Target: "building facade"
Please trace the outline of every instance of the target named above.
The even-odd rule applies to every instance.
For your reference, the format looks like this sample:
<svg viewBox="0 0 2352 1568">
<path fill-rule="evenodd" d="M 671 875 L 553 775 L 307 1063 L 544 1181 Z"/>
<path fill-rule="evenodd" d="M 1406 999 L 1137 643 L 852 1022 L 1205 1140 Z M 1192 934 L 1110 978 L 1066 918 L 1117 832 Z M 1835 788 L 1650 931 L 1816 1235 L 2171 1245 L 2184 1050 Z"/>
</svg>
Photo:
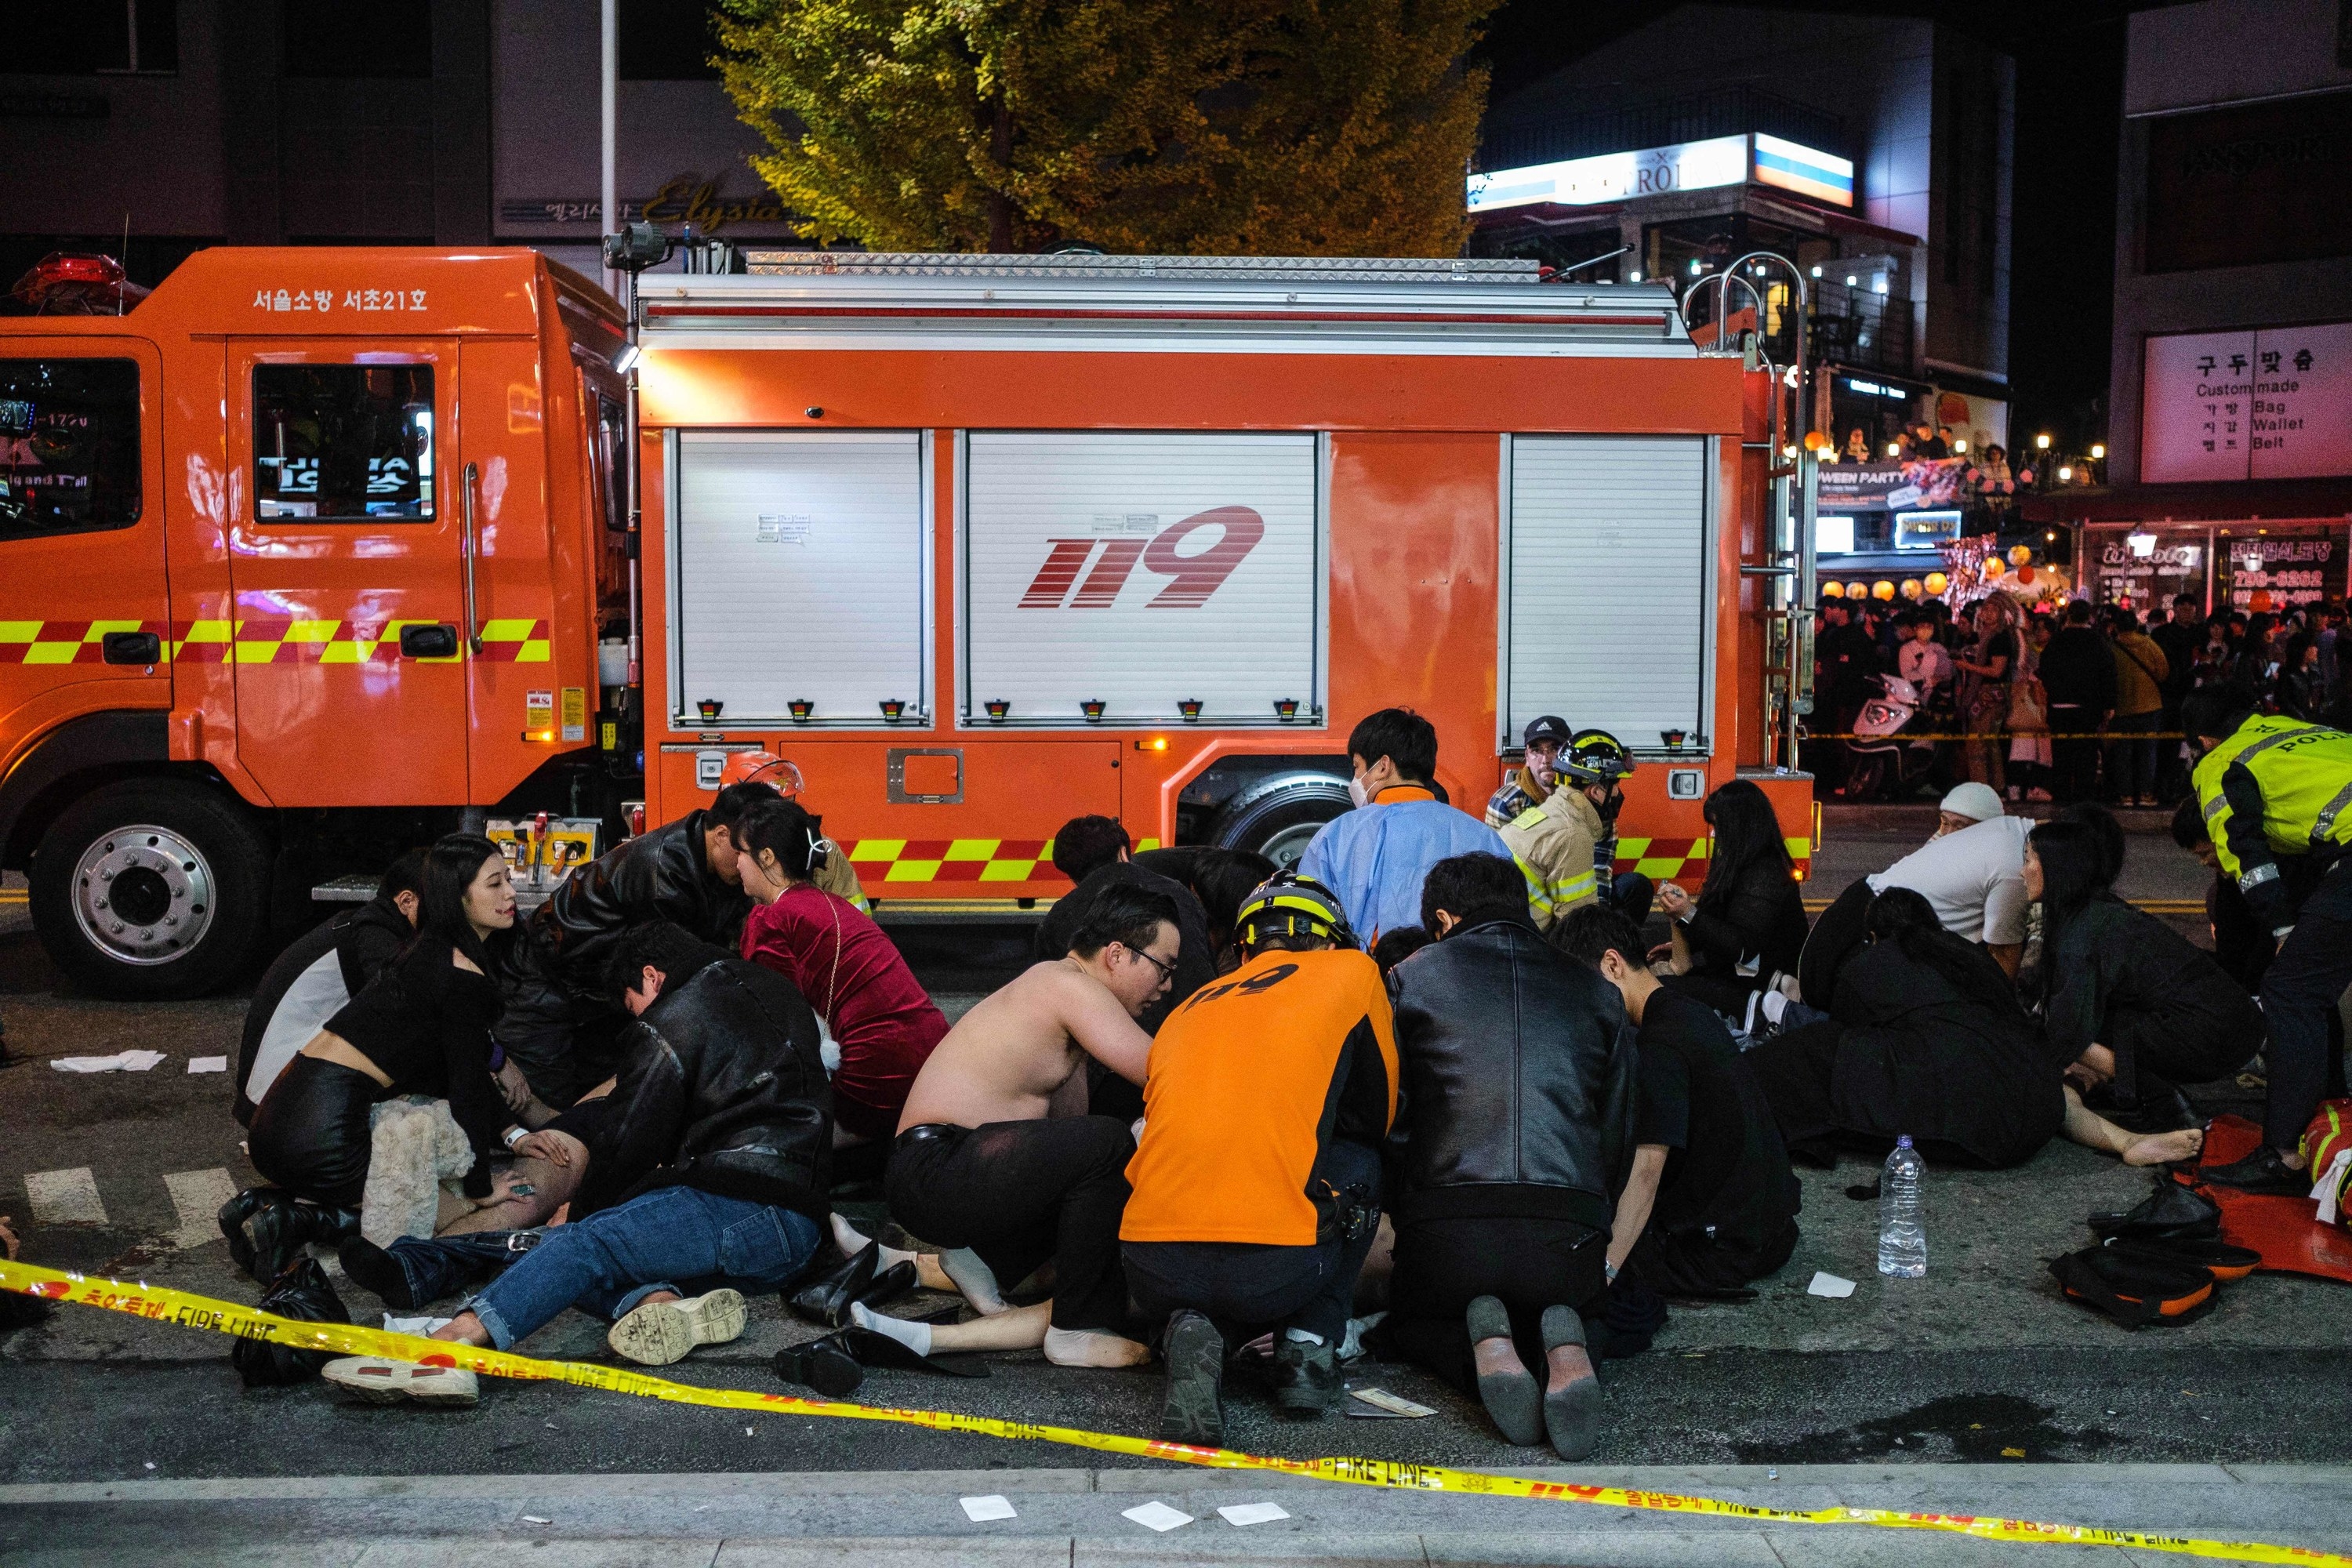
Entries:
<svg viewBox="0 0 2352 1568">
<path fill-rule="evenodd" d="M 0 64 L 0 110 L 10 153 L 0 164 L 0 289 L 52 247 L 121 251 L 134 280 L 152 283 L 194 249 L 215 244 L 529 244 L 593 273 L 600 232 L 599 6 L 591 0 L 387 0 L 351 6 L 322 0 L 87 0 L 11 27 L 16 47 Z M 740 120 L 711 67 L 704 6 L 690 0 L 622 0 L 617 177 L 625 214 L 770 245 L 794 243 L 780 205 L 747 163 L 762 143 Z"/>
<path fill-rule="evenodd" d="M 2218 609 L 2276 610 L 2346 593 L 2347 517 L 2352 514 L 2352 35 L 2337 0 L 2208 0 L 2131 16 L 2123 112 L 2105 483 L 2042 498 L 2034 510 L 2084 530 L 2079 556 L 2099 598 L 2140 604 L 2186 592 Z"/>
<path fill-rule="evenodd" d="M 1747 251 L 1771 249 L 1800 264 L 1809 281 L 1812 359 L 1828 369 L 1814 387 L 1816 424 L 1839 437 L 1859 428 L 1874 452 L 1896 426 L 1921 419 L 1948 425 L 1979 447 L 2007 439 L 2011 170 L 2015 71 L 2007 56 L 1928 21 L 1685 5 L 1493 105 L 1485 128 L 1479 167 L 1496 201 L 1472 200 L 1480 216 L 1473 253 L 1534 256 L 1564 268 L 1619 252 L 1574 274 L 1599 281 L 1647 278 L 1689 287 Z M 1784 357 L 1794 340 L 1793 300 L 1776 279 L 1765 279 L 1766 338 Z"/>
</svg>

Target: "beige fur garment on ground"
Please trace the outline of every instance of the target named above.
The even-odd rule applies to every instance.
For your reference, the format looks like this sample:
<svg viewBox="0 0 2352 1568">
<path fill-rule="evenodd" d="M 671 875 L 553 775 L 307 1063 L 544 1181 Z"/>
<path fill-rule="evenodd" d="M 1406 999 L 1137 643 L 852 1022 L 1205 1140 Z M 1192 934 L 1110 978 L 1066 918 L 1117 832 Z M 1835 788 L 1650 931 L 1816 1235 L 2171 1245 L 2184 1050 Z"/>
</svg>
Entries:
<svg viewBox="0 0 2352 1568">
<path fill-rule="evenodd" d="M 372 1155 L 363 1194 L 361 1227 L 363 1237 L 383 1247 L 402 1236 L 430 1237 L 435 1232 L 443 1179 L 463 1177 L 472 1167 L 474 1155 L 467 1137 L 455 1121 L 446 1100 L 402 1096 L 373 1106 L 372 1112 Z"/>
</svg>

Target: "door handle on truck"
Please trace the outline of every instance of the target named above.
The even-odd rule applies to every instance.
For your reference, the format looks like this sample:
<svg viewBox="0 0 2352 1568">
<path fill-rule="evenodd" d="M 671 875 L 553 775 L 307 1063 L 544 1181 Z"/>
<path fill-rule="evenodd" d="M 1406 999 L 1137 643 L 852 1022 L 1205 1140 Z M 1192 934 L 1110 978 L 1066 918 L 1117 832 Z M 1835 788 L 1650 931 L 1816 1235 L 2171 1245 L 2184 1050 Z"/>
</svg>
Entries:
<svg viewBox="0 0 2352 1568">
<path fill-rule="evenodd" d="M 469 462 L 463 468 L 461 495 L 461 552 L 467 643 L 476 656 L 482 654 L 484 643 L 478 613 L 476 577 L 476 534 L 475 499 L 478 472 L 477 465 Z"/>
<path fill-rule="evenodd" d="M 127 665 L 150 665 L 161 662 L 161 640 L 158 634 L 145 631 L 119 631 L 103 634 L 101 643 L 103 661 L 110 664 Z"/>
<path fill-rule="evenodd" d="M 425 624 L 402 626 L 399 636 L 399 649 L 402 657 L 411 658 L 437 658 L 457 657 L 459 647 L 457 628 L 446 624 Z"/>
</svg>

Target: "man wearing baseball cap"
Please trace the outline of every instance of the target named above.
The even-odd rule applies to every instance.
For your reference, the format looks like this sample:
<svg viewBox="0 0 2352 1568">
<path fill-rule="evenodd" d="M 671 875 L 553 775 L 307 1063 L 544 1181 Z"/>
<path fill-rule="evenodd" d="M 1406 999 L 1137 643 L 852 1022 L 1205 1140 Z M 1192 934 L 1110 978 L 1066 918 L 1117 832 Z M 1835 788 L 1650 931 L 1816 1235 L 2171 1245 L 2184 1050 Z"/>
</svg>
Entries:
<svg viewBox="0 0 2352 1568">
<path fill-rule="evenodd" d="M 1499 830 L 1525 812 L 1545 802 L 1554 787 L 1554 760 L 1572 734 L 1564 719 L 1547 714 L 1529 721 L 1523 733 L 1525 761 L 1491 796 L 1484 815 L 1487 825 Z"/>
<path fill-rule="evenodd" d="M 1946 930 L 1983 945 L 2012 977 L 2024 942 L 2028 902 L 2022 880 L 2025 843 L 2034 820 L 2007 815 L 2000 795 L 1987 784 L 1974 781 L 1957 785 L 1939 802 L 1939 826 L 1925 845 L 1882 871 L 1855 881 L 1822 913 L 1808 941 L 1799 971 L 1807 1005 L 1828 1009 L 1837 971 L 1861 944 L 1871 901 L 1886 889 L 1899 887 L 1917 891 L 1928 900 Z"/>
</svg>

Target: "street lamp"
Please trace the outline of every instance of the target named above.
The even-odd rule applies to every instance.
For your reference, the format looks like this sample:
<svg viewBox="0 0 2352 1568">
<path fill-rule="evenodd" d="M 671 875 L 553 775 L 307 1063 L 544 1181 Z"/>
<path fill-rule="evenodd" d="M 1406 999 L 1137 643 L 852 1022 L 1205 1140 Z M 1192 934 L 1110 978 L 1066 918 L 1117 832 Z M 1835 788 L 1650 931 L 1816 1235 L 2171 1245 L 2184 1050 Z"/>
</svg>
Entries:
<svg viewBox="0 0 2352 1568">
<path fill-rule="evenodd" d="M 2036 447 L 2041 450 L 2048 450 L 2052 445 L 2052 437 L 2048 433 L 2038 434 L 2035 439 Z"/>
<path fill-rule="evenodd" d="M 2090 449 L 2090 456 L 2093 460 L 2104 460 L 2106 455 L 2106 449 L 2103 444 L 2094 444 Z"/>
</svg>

